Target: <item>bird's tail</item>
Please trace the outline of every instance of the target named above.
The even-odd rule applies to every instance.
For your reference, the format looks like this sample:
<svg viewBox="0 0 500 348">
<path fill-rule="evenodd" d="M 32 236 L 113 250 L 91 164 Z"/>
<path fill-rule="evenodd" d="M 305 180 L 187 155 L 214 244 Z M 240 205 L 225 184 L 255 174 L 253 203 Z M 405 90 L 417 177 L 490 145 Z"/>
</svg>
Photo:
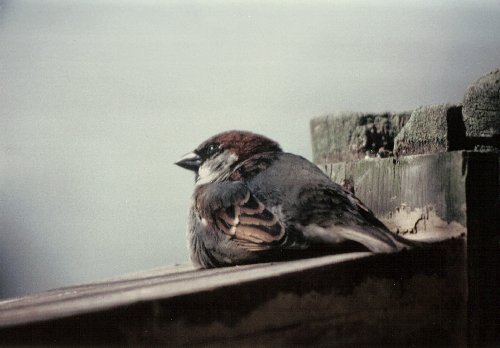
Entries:
<svg viewBox="0 0 500 348">
<path fill-rule="evenodd" d="M 354 241 L 364 246 L 371 251 L 377 253 L 388 253 L 400 251 L 404 249 L 421 248 L 428 246 L 436 241 L 419 241 L 407 239 L 388 230 L 388 229 L 381 226 L 335 226 L 335 233 L 339 235 L 344 239 Z"/>
</svg>

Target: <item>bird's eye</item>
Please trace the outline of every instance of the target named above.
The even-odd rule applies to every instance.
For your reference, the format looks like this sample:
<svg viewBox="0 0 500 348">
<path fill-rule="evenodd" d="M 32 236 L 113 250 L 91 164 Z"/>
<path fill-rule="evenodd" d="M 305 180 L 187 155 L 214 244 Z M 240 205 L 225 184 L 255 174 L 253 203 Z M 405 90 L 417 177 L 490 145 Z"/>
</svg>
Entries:
<svg viewBox="0 0 500 348">
<path fill-rule="evenodd" d="M 207 155 L 211 155 L 216 152 L 219 147 L 217 144 L 215 144 L 211 143 L 213 144 L 208 144 L 206 147 L 206 151 Z"/>
</svg>

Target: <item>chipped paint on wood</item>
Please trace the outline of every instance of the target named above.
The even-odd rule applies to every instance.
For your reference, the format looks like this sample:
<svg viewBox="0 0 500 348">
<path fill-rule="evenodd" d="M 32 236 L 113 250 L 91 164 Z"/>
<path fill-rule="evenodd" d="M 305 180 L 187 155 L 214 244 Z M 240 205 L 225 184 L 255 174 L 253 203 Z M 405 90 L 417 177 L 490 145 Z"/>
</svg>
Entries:
<svg viewBox="0 0 500 348">
<path fill-rule="evenodd" d="M 436 213 L 435 208 L 431 205 L 427 205 L 422 208 L 417 208 L 411 209 L 404 204 L 394 211 L 379 219 L 393 232 L 397 234 L 402 235 L 406 238 L 422 240 L 439 240 L 443 238 L 458 237 L 466 234 L 467 228 L 456 221 L 448 222 L 440 218 Z"/>
</svg>

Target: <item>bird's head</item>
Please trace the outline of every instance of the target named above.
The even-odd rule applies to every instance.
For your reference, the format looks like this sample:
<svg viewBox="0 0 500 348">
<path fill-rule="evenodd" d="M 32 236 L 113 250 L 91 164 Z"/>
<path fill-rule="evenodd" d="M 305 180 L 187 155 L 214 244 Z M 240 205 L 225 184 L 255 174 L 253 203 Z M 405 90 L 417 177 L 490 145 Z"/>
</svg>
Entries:
<svg viewBox="0 0 500 348">
<path fill-rule="evenodd" d="M 181 167 L 196 172 L 196 185 L 222 181 L 228 178 L 236 166 L 252 156 L 262 153 L 269 152 L 280 152 L 282 151 L 278 143 L 264 136 L 245 131 L 236 131 L 232 130 L 218 134 L 201 143 L 193 152 L 187 154 L 175 163 Z"/>
</svg>

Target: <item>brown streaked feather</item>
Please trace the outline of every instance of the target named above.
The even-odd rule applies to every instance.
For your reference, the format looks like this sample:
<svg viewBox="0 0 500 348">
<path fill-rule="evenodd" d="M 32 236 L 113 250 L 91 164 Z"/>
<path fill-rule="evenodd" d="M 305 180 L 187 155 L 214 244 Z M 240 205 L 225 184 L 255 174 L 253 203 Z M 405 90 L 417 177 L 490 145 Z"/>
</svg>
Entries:
<svg viewBox="0 0 500 348">
<path fill-rule="evenodd" d="M 265 206 L 252 195 L 249 195 L 248 199 L 241 204 L 240 207 L 242 213 L 250 214 L 259 213 L 260 213 L 265 210 Z"/>
<path fill-rule="evenodd" d="M 240 182 L 226 182 L 222 183 L 209 185 L 201 185 L 195 190 L 196 212 L 199 218 L 206 224 L 213 226 L 214 232 L 220 232 L 230 236 L 232 241 L 236 243 L 240 241 L 244 241 L 241 247 L 250 250 L 262 250 L 262 247 L 255 247 L 255 245 L 269 245 L 269 247 L 274 247 L 285 237 L 285 227 L 279 216 L 269 209 L 249 190 L 247 186 Z"/>
<path fill-rule="evenodd" d="M 216 222 L 216 226 L 222 231 L 227 234 L 231 234 L 231 229 L 232 225 L 230 224 L 225 220 L 221 218 L 218 218 L 214 221 Z"/>
<path fill-rule="evenodd" d="M 239 217 L 240 213 L 239 212 L 239 207 L 232 207 L 232 214 L 227 212 L 227 211 L 228 210 L 219 212 L 217 219 L 218 220 L 222 220 L 225 224 L 229 225 L 228 228 L 232 226 L 236 225 L 240 222 Z"/>
<path fill-rule="evenodd" d="M 234 240 L 242 247 L 248 250 L 260 250 L 269 248 L 256 247 L 258 245 L 275 242 L 279 241 L 285 234 L 285 229 L 278 217 L 269 210 L 258 200 L 250 193 L 243 201 L 235 203 L 233 207 L 223 210 L 219 210 L 215 216 L 216 224 L 223 233 L 233 236 Z M 244 243 L 239 242 L 244 241 Z"/>
<path fill-rule="evenodd" d="M 239 222 L 242 224 L 250 225 L 248 224 L 263 225 L 270 226 L 275 224 L 277 221 L 277 217 L 268 210 L 266 208 L 263 212 L 252 215 L 242 213 L 239 217 Z"/>
<path fill-rule="evenodd" d="M 239 239 L 245 240 L 256 243 L 271 243 L 280 239 L 281 237 L 281 230 L 282 226 L 277 223 L 277 224 L 271 226 L 255 225 L 240 225 L 236 227 L 235 236 Z"/>
<path fill-rule="evenodd" d="M 239 239 L 235 239 L 234 241 L 237 246 L 247 250 L 250 251 L 259 251 L 268 250 L 272 248 L 272 246 L 268 244 L 259 243 L 251 242 L 244 240 Z"/>
</svg>

